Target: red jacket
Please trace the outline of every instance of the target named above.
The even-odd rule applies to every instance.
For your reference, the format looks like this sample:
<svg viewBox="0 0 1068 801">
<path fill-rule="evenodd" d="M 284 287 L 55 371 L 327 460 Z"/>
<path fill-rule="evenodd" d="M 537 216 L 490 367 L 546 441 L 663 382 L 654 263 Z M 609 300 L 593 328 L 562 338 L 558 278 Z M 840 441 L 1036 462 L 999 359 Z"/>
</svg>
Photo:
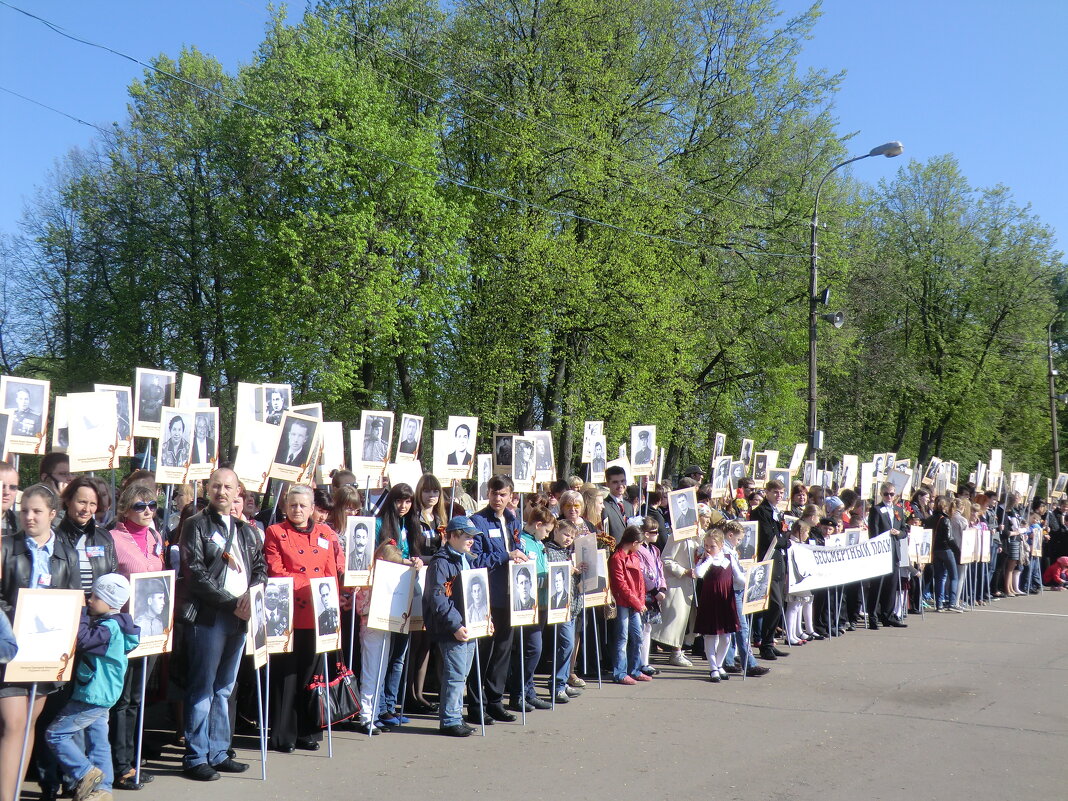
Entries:
<svg viewBox="0 0 1068 801">
<path fill-rule="evenodd" d="M 644 608 L 646 591 L 641 559 L 637 552 L 627 553 L 622 549 L 617 549 L 609 559 L 609 573 L 610 587 L 614 598 L 617 605 L 637 610 Z"/>
<path fill-rule="evenodd" d="M 264 554 L 269 576 L 276 577 L 292 576 L 294 580 L 294 609 L 292 614 L 293 626 L 298 629 L 315 629 L 314 608 L 310 592 L 310 578 L 338 577 L 336 556 L 337 540 L 333 531 L 325 524 L 315 524 L 309 532 L 300 532 L 287 521 L 267 527 L 264 542 Z"/>
</svg>

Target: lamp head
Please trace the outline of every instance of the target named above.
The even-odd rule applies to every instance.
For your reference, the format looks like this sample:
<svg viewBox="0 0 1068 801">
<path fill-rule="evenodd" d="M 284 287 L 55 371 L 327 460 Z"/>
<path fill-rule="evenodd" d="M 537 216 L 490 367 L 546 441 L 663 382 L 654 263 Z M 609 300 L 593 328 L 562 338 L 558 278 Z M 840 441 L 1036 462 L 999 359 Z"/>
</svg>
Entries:
<svg viewBox="0 0 1068 801">
<path fill-rule="evenodd" d="M 881 155 L 887 157 L 895 157 L 901 154 L 904 149 L 902 143 L 895 140 L 881 145 L 874 148 L 869 152 L 868 156 L 877 156 Z"/>
</svg>

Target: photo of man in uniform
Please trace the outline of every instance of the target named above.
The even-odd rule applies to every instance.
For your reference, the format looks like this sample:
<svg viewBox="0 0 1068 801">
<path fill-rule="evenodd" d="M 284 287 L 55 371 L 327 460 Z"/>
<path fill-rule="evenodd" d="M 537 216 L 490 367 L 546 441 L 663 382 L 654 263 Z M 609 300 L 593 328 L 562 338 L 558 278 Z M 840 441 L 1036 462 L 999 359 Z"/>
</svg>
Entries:
<svg viewBox="0 0 1068 801">
<path fill-rule="evenodd" d="M 513 611 L 525 611 L 535 609 L 536 601 L 534 594 L 534 584 L 531 569 L 525 565 L 521 565 L 514 572 L 513 599 Z"/>
<path fill-rule="evenodd" d="M 151 578 L 136 582 L 136 590 L 134 600 L 135 624 L 141 628 L 141 637 L 164 635 L 170 615 L 167 613 L 168 593 L 167 583 L 163 579 Z"/>
<path fill-rule="evenodd" d="M 337 606 L 334 600 L 329 581 L 324 581 L 318 584 L 318 601 L 316 605 L 320 611 L 317 616 L 317 632 L 319 636 L 337 634 L 339 622 L 339 614 Z"/>
<path fill-rule="evenodd" d="M 267 635 L 273 637 L 286 636 L 289 630 L 290 614 L 286 603 L 287 596 L 278 585 L 269 582 L 266 587 L 264 595 L 266 610 L 266 619 Z"/>
<path fill-rule="evenodd" d="M 11 414 L 11 434 L 17 436 L 35 436 L 41 433 L 42 415 L 31 406 L 31 391 L 24 386 L 16 386 L 14 400 L 14 408 Z"/>
</svg>

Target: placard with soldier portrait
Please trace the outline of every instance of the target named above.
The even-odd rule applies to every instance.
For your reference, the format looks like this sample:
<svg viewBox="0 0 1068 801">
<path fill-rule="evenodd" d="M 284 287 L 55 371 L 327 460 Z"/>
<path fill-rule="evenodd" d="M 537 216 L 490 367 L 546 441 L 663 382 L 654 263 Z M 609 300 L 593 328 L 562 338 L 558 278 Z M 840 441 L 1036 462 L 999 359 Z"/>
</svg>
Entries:
<svg viewBox="0 0 1068 801">
<path fill-rule="evenodd" d="M 363 434 L 361 446 L 361 455 L 359 461 L 368 466 L 383 468 L 389 460 L 391 449 L 394 418 L 392 412 L 362 410 L 361 415 L 361 430 Z"/>
<path fill-rule="evenodd" d="M 139 645 L 127 655 L 131 658 L 171 652 L 173 643 L 173 630 L 175 570 L 131 574 L 130 579 L 131 590 L 130 613 L 134 622 L 141 629 Z"/>
<path fill-rule="evenodd" d="M 116 456 L 127 457 L 134 455 L 134 439 L 132 421 L 132 391 L 130 387 L 105 384 L 94 384 L 94 392 L 109 392 L 115 394 L 117 425 L 117 443 Z"/>
<path fill-rule="evenodd" d="M 292 636 L 293 630 L 292 620 L 294 581 L 292 577 L 269 577 L 264 592 L 264 601 L 266 616 L 267 650 L 269 654 L 293 652 Z"/>
<path fill-rule="evenodd" d="M 9 416 L 10 435 L 6 443 L 6 452 L 24 454 L 40 454 L 45 452 L 49 401 L 50 381 L 10 376 L 1 376 L 0 381 L 0 396 L 3 400 L 3 409 Z"/>
<path fill-rule="evenodd" d="M 133 436 L 160 439 L 162 430 L 163 406 L 174 406 L 176 395 L 176 372 L 136 367 L 134 388 L 135 392 L 134 401 L 135 412 L 133 430 Z"/>
</svg>

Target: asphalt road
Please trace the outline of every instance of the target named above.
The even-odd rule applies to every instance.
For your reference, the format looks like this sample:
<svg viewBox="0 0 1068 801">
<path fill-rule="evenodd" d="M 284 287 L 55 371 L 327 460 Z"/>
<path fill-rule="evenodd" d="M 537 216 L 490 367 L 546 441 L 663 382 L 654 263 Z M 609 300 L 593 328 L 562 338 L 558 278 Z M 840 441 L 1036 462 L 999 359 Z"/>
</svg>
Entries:
<svg viewBox="0 0 1068 801">
<path fill-rule="evenodd" d="M 1068 592 L 1005 600 L 964 614 L 911 615 L 908 629 L 859 632 L 793 649 L 791 656 L 773 663 L 769 676 L 713 685 L 703 680 L 703 670 L 667 667 L 654 681 L 631 687 L 593 684 L 579 700 L 551 711 L 530 712 L 526 724 L 496 724 L 485 736 L 458 740 L 436 735 L 436 720 L 416 718 L 405 729 L 371 739 L 350 733 L 335 734 L 333 759 L 321 752 L 268 756 L 269 781 L 260 781 L 259 752 L 242 751 L 239 757 L 253 763 L 249 773 L 200 786 L 176 775 L 178 750 L 170 749 L 152 767 L 157 780 L 129 800 L 216 799 L 223 801 L 352 797 L 394 800 L 470 797 L 540 799 L 745 799 L 937 799 L 941 801 L 1067 797 L 1068 692 Z"/>
</svg>

